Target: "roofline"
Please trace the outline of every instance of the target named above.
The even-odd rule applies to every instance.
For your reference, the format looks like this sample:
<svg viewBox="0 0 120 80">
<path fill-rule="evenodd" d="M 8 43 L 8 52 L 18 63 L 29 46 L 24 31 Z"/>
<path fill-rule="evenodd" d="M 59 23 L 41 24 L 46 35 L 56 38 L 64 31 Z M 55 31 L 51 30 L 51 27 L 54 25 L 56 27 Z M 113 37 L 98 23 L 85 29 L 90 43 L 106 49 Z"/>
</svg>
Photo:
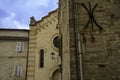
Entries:
<svg viewBox="0 0 120 80">
<path fill-rule="evenodd" d="M 0 28 L 0 30 L 5 30 L 16 31 L 29 31 L 29 29 L 16 29 L 4 28 Z"/>
<path fill-rule="evenodd" d="M 58 8 L 54 10 L 48 13 L 49 14 L 41 18 L 43 19 L 36 21 L 36 23 L 43 21 L 45 18 L 49 17 L 52 13 L 57 12 Z"/>
</svg>

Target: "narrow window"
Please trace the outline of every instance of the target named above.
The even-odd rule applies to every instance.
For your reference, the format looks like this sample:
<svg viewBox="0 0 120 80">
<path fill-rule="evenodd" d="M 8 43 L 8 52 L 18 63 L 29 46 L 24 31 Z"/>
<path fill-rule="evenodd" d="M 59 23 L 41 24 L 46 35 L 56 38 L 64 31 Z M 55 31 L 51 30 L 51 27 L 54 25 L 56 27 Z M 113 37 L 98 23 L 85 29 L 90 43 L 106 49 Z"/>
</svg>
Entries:
<svg viewBox="0 0 120 80">
<path fill-rule="evenodd" d="M 17 42 L 16 49 L 18 53 L 22 53 L 24 50 L 24 42 Z"/>
<path fill-rule="evenodd" d="M 41 68 L 44 67 L 44 50 L 42 48 L 40 51 L 40 66 Z"/>
<path fill-rule="evenodd" d="M 14 76 L 18 77 L 21 76 L 22 76 L 22 66 L 15 66 L 14 71 Z"/>
</svg>

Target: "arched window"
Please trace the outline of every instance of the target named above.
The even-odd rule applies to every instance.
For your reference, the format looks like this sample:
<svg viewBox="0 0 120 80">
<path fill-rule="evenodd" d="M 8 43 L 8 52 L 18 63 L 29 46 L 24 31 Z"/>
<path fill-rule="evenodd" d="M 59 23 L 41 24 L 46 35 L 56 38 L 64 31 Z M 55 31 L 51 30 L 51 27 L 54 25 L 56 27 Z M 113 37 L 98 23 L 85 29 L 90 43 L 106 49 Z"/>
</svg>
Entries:
<svg viewBox="0 0 120 80">
<path fill-rule="evenodd" d="M 40 60 L 39 62 L 41 62 L 39 64 L 40 68 L 44 67 L 44 50 L 42 48 L 40 51 L 40 58 L 39 56 Z"/>
<path fill-rule="evenodd" d="M 53 45 L 57 48 L 59 48 L 59 36 L 56 36 L 53 40 Z"/>
</svg>

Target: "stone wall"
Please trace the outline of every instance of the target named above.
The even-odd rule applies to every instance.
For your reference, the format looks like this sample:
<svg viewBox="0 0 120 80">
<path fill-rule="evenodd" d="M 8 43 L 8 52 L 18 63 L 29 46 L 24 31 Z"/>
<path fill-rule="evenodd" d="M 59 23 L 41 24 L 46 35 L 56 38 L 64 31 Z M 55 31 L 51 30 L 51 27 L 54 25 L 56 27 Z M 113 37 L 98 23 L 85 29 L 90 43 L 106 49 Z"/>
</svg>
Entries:
<svg viewBox="0 0 120 80">
<path fill-rule="evenodd" d="M 103 1 L 105 0 L 97 1 L 99 0 L 94 1 L 95 0 L 91 1 L 81 1 L 78 3 L 82 3 L 86 6 L 87 6 L 88 8 L 90 3 L 92 8 L 93 6 L 94 8 L 95 4 L 99 4 L 98 5 L 95 9 L 94 13 L 93 13 L 95 21 L 96 21 L 98 25 L 95 25 L 95 22 L 93 22 L 93 32 L 91 28 L 91 22 L 88 26 L 88 28 L 85 28 L 87 29 L 83 31 L 83 27 L 85 26 L 87 21 L 89 18 L 85 13 L 85 9 L 83 10 L 83 6 L 79 7 L 79 10 L 82 10 L 80 13 L 79 20 L 80 33 L 83 34 L 85 42 L 84 45 L 83 62 L 83 76 L 85 80 L 114 80 L 114 79 L 116 80 L 120 78 L 119 71 L 118 65 L 119 66 L 120 66 L 119 63 L 119 56 L 118 58 L 120 51 L 119 53 L 120 43 L 120 38 L 118 35 L 120 34 L 118 33 L 120 30 L 119 24 L 120 22 L 120 16 L 116 14 L 118 14 L 119 14 L 118 6 L 119 2 L 114 3 L 116 2 L 113 0 L 109 0 Z M 100 28 L 97 26 L 100 25 L 103 29 L 104 30 L 100 31 Z M 91 40 L 93 36 L 94 41 L 92 42 Z M 118 12 L 116 13 L 116 10 L 118 10 Z M 85 20 L 84 18 L 85 16 Z"/>
<path fill-rule="evenodd" d="M 120 38 L 119 34 L 120 30 L 120 15 L 119 8 L 120 8 L 119 4 L 120 4 L 119 0 L 77 0 L 73 2 L 71 1 L 73 0 L 69 0 L 69 1 L 65 3 L 69 5 L 64 6 L 70 8 L 63 13 L 62 11 L 66 10 L 65 9 L 64 7 L 63 9 L 64 3 L 60 3 L 60 12 L 62 12 L 58 15 L 61 15 L 65 13 L 67 13 L 67 14 L 59 18 L 61 22 L 63 20 L 67 21 L 66 22 L 62 22 L 60 23 L 60 27 L 62 35 L 64 35 L 68 34 L 67 37 L 70 37 L 66 39 L 66 36 L 62 36 L 63 40 L 63 44 L 62 48 L 63 50 L 62 54 L 63 54 L 62 60 L 63 60 L 62 68 L 63 68 L 63 75 L 66 75 L 70 73 L 71 75 L 70 79 L 67 78 L 70 76 L 63 76 L 63 80 L 80 80 L 81 76 L 80 73 L 80 71 L 81 73 L 80 66 L 79 62 L 81 60 L 79 55 L 78 52 L 79 47 L 78 46 L 78 42 L 74 42 L 79 40 L 77 36 L 79 35 L 77 35 L 79 32 L 82 38 L 80 41 L 82 42 L 82 59 L 83 75 L 83 79 L 86 80 L 119 80 L 120 78 L 119 72 L 120 74 L 119 65 L 120 56 L 119 58 L 120 49 L 119 51 L 120 45 Z M 70 65 L 68 64 L 65 59 L 65 54 L 71 55 L 70 60 L 67 61 L 72 65 Z M 64 71 L 65 68 L 67 67 L 70 66 L 70 70 L 66 69 L 66 71 Z M 89 12 L 93 10 L 94 8 L 96 9 L 92 12 Z M 89 19 L 93 21 L 89 23 Z M 76 53 L 79 57 L 75 57 Z M 70 23 L 67 25 L 66 27 L 66 23 Z M 78 61 L 75 61 L 76 58 Z M 76 71 L 76 69 L 79 70 L 79 71 Z M 60 0 L 61 2 L 63 1 L 61 0 Z M 70 41 L 70 43 L 67 42 Z M 67 44 L 67 45 L 63 45 L 65 44 Z M 77 65 L 76 66 L 76 67 L 73 66 Z M 75 75 L 79 74 L 78 75 L 78 76 Z M 69 19 L 68 17 L 69 14 Z M 65 48 L 66 50 L 63 49 Z M 65 51 L 68 50 L 67 52 Z M 88 22 L 88 26 L 87 24 Z"/>
<path fill-rule="evenodd" d="M 62 42 L 61 48 L 60 51 L 61 49 L 62 59 L 62 80 L 70 80 L 70 61 L 69 63 L 70 59 L 70 54 L 69 56 L 70 51 L 69 46 L 70 46 L 69 42 L 70 42 L 69 38 L 70 40 L 69 29 L 69 7 L 68 0 L 60 0 L 59 3 L 59 7 L 58 22 L 59 28 L 62 41 L 61 39 L 61 43 Z"/>
</svg>

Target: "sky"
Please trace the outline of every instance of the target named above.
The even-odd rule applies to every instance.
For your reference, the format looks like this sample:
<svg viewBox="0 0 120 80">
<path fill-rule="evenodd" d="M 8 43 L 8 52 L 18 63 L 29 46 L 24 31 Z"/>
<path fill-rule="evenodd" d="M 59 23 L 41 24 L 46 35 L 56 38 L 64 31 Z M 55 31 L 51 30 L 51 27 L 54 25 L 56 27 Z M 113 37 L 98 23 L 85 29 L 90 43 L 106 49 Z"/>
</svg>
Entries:
<svg viewBox="0 0 120 80">
<path fill-rule="evenodd" d="M 36 20 L 40 20 L 40 19 L 48 14 L 48 12 L 52 11 L 53 10 L 57 9 L 58 5 L 57 2 L 58 4 L 58 0 L 0 0 L 0 28 L 4 28 L 17 29 L 29 29 L 30 17 L 33 16 L 34 16 Z"/>
</svg>

